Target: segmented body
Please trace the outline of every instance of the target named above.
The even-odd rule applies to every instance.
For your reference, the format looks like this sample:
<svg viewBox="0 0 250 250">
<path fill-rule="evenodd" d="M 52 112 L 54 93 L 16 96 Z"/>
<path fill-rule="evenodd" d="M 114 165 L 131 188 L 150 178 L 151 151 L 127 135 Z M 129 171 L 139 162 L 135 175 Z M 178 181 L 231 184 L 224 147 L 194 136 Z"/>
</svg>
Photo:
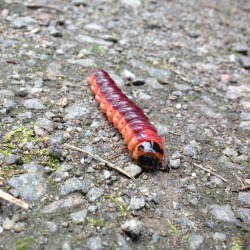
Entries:
<svg viewBox="0 0 250 250">
<path fill-rule="evenodd" d="M 161 164 L 164 152 L 163 151 L 164 146 L 162 138 L 158 134 L 154 126 L 150 123 L 148 118 L 138 106 L 134 103 L 124 94 L 122 92 L 111 78 L 108 73 L 102 70 L 94 70 L 88 78 L 88 82 L 90 83 L 92 92 L 93 92 L 97 101 L 100 105 L 101 110 L 106 114 L 109 121 L 112 122 L 122 135 L 133 158 L 146 168 L 154 168 Z"/>
</svg>

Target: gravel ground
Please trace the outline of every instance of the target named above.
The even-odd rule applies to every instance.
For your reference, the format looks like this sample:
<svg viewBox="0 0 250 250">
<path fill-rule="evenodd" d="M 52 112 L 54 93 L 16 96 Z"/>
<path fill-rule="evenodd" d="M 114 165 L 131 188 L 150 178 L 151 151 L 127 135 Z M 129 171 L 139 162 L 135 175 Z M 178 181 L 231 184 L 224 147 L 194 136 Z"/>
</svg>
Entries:
<svg viewBox="0 0 250 250">
<path fill-rule="evenodd" d="M 0 249 L 60 249 L 64 250 L 77 249 L 193 249 L 250 249 L 250 73 L 250 1 L 244 0 L 199 1 L 189 0 L 99 0 L 45 1 L 0 0 L 0 160 L 0 185 L 2 190 L 27 202 L 31 206 L 26 211 L 5 201 L 0 200 Z M 165 140 L 165 157 L 171 168 L 170 172 L 144 172 L 131 159 L 120 135 L 108 122 L 96 103 L 86 80 L 89 73 L 97 67 L 108 71 L 125 93 L 143 109 Z M 135 182 L 116 172 L 91 157 L 64 147 L 65 142 L 93 153 L 127 170 L 137 178 Z M 217 174 L 209 173 L 206 168 Z"/>
</svg>

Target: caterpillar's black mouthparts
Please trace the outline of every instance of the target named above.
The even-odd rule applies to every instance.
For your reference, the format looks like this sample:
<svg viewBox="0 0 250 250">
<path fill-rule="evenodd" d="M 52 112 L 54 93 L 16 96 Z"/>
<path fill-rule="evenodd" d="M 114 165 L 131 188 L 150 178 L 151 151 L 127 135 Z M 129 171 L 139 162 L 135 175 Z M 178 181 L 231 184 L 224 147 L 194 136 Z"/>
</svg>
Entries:
<svg viewBox="0 0 250 250">
<path fill-rule="evenodd" d="M 158 166 L 159 162 L 158 158 L 155 156 L 153 156 L 147 155 L 146 154 L 144 155 L 139 156 L 138 161 L 140 166 L 141 165 L 143 167 L 150 169 L 156 168 Z"/>
</svg>

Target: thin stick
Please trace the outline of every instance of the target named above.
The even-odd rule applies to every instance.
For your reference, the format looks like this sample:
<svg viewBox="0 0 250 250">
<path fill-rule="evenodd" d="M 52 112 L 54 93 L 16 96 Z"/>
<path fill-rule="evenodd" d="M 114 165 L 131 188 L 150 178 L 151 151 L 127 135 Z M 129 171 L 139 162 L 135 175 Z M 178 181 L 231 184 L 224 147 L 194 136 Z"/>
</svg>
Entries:
<svg viewBox="0 0 250 250">
<path fill-rule="evenodd" d="M 58 8 L 54 6 L 49 5 L 37 4 L 31 4 L 27 3 L 29 4 L 25 4 L 26 7 L 32 9 L 37 9 L 42 8 L 49 9 L 53 9 L 59 12 L 64 12 L 63 10 Z"/>
<path fill-rule="evenodd" d="M 178 135 L 176 136 L 181 136 L 181 134 L 171 131 L 169 131 L 169 134 Z"/>
<path fill-rule="evenodd" d="M 29 205 L 23 201 L 14 197 L 11 195 L 5 192 L 0 189 L 0 198 L 1 198 L 14 204 L 24 209 L 28 209 Z"/>
<path fill-rule="evenodd" d="M 104 163 L 109 167 L 118 171 L 119 172 L 123 173 L 125 175 L 135 181 L 135 178 L 128 173 L 126 171 L 119 167 L 117 167 L 113 164 L 107 161 L 96 155 L 93 155 L 93 154 L 89 152 L 74 146 L 68 144 L 64 144 L 66 147 L 71 149 L 74 150 L 87 154 L 99 161 Z"/>
<path fill-rule="evenodd" d="M 193 164 L 193 165 L 199 168 L 204 170 L 205 171 L 210 173 L 218 177 L 224 181 L 224 182 L 228 182 L 228 180 L 227 180 L 214 172 L 209 170 L 210 169 L 207 169 L 198 164 L 194 163 Z"/>
<path fill-rule="evenodd" d="M 241 191 L 246 191 L 250 190 L 250 185 L 246 185 L 248 186 L 243 186 L 238 190 Z"/>
</svg>

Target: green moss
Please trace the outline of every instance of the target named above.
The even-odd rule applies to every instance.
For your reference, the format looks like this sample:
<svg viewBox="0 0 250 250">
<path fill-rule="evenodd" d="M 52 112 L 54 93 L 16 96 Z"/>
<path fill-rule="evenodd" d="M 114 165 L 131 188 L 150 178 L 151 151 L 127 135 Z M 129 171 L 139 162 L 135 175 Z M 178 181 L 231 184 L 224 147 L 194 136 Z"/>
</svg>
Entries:
<svg viewBox="0 0 250 250">
<path fill-rule="evenodd" d="M 31 141 L 36 143 L 39 142 L 39 138 L 36 138 L 33 130 L 25 127 L 25 126 L 22 125 L 16 129 L 12 131 L 11 131 L 4 136 L 3 141 L 4 144 L 19 144 L 29 142 Z"/>
<path fill-rule="evenodd" d="M 223 195 L 216 193 L 214 189 L 212 189 L 206 188 L 204 191 L 205 195 L 210 197 L 214 199 L 216 202 L 220 203 L 224 203 L 225 201 L 225 197 Z"/>
<path fill-rule="evenodd" d="M 93 44 L 91 50 L 93 52 L 100 53 L 101 54 L 105 54 L 105 49 L 102 47 L 96 44 Z"/>
<path fill-rule="evenodd" d="M 5 155 L 3 156 L 7 156 L 11 155 L 11 150 L 8 148 L 4 150 L 2 149 L 0 149 L 0 154 Z"/>
<path fill-rule="evenodd" d="M 121 68 L 119 64 L 116 64 L 111 66 L 114 71 L 119 74 L 121 72 Z"/>
<path fill-rule="evenodd" d="M 28 237 L 24 237 L 23 240 L 22 240 L 18 242 L 17 241 L 16 250 L 24 250 L 28 249 L 28 247 L 30 240 Z"/>
<path fill-rule="evenodd" d="M 105 222 L 105 221 L 101 219 L 102 220 L 98 220 L 93 218 L 87 217 L 87 222 L 91 224 L 95 227 L 100 227 L 104 226 Z"/>
<path fill-rule="evenodd" d="M 75 236 L 70 234 L 69 236 L 69 240 L 71 244 L 74 244 L 77 240 Z"/>
<path fill-rule="evenodd" d="M 130 211 L 129 210 L 124 202 L 123 202 L 119 199 L 120 197 L 119 195 L 117 198 L 110 196 L 106 195 L 108 196 L 104 196 L 105 199 L 108 199 L 115 203 L 119 211 L 119 213 L 123 216 L 126 212 Z"/>
<path fill-rule="evenodd" d="M 54 169 L 55 170 L 59 170 L 60 168 L 58 164 L 59 164 L 59 162 L 58 158 L 49 155 L 49 156 L 46 157 L 45 165 L 50 167 Z"/>
<path fill-rule="evenodd" d="M 239 235 L 233 238 L 233 240 L 231 250 L 242 250 L 243 248 L 243 239 L 241 235 Z"/>
<path fill-rule="evenodd" d="M 173 223 L 169 220 L 167 220 L 167 223 L 166 221 L 168 229 L 171 234 L 178 236 L 179 234 L 178 230 L 177 229 Z"/>
<path fill-rule="evenodd" d="M 51 167 L 55 170 L 59 169 L 59 159 L 53 156 L 48 152 L 48 148 L 46 147 L 48 138 L 44 136 L 36 136 L 33 127 L 26 127 L 22 125 L 21 126 L 7 133 L 3 138 L 3 143 L 1 144 L 0 153 L 7 157 L 11 154 L 13 149 L 15 150 L 15 154 L 18 154 L 21 158 L 20 162 L 16 165 L 9 166 L 5 166 L 0 169 L 0 176 L 8 177 L 8 175 L 17 174 L 13 171 L 15 170 L 19 171 L 19 166 L 22 164 L 27 164 L 34 159 L 39 159 L 40 164 Z M 33 142 L 34 148 L 30 150 L 27 154 L 23 148 L 23 145 L 29 142 Z M 40 144 L 45 146 L 40 149 Z"/>
</svg>

